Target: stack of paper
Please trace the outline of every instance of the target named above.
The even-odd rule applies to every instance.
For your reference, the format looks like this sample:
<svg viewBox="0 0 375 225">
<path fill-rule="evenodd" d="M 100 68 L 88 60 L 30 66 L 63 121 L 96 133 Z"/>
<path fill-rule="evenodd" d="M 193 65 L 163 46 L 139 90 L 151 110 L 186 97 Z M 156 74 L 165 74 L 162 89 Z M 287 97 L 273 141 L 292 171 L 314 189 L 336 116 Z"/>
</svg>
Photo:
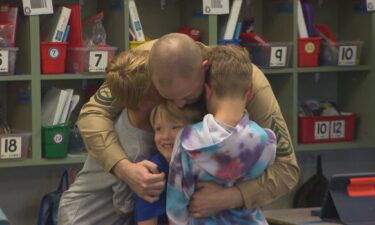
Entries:
<svg viewBox="0 0 375 225">
<path fill-rule="evenodd" d="M 73 89 L 66 89 L 64 90 L 53 87 L 48 90 L 43 99 L 42 104 L 42 125 L 47 126 L 59 124 L 64 123 L 68 121 L 71 113 L 74 109 L 78 103 L 79 99 L 79 95 L 73 95 Z"/>
</svg>

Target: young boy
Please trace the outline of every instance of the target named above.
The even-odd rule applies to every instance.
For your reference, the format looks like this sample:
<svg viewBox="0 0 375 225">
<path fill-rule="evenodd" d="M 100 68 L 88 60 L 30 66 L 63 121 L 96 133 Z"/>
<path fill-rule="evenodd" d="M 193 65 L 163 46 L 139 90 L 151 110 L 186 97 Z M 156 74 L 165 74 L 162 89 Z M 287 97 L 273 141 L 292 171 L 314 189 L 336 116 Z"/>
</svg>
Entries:
<svg viewBox="0 0 375 225">
<path fill-rule="evenodd" d="M 154 130 L 154 139 L 158 152 L 149 159 L 149 160 L 157 165 L 160 172 L 168 174 L 170 161 L 174 143 L 177 134 L 183 126 L 201 121 L 203 113 L 198 109 L 192 108 L 179 108 L 172 102 L 165 101 L 163 102 L 153 109 L 150 118 L 150 122 Z M 167 224 L 166 209 L 166 190 L 160 196 L 159 200 L 153 203 L 148 202 L 138 196 L 135 196 L 135 215 L 138 225 L 148 225 Z"/>
<path fill-rule="evenodd" d="M 213 181 L 224 187 L 232 187 L 243 179 L 252 179 L 262 174 L 265 169 L 274 161 L 276 149 L 276 138 L 271 129 L 263 129 L 254 122 L 249 120 L 245 107 L 247 102 L 252 97 L 251 80 L 252 68 L 247 51 L 245 49 L 233 46 L 215 46 L 208 53 L 209 68 L 207 81 L 205 85 L 207 108 L 211 114 L 207 114 L 201 122 L 184 128 L 177 138 L 171 161 L 167 189 L 167 213 L 170 224 L 182 225 L 187 224 L 226 224 L 230 225 L 247 224 L 268 224 L 259 209 L 232 209 L 226 210 L 214 216 L 198 219 L 191 216 L 188 210 L 189 201 L 195 190 L 197 181 Z"/>
<path fill-rule="evenodd" d="M 158 105 L 161 99 L 153 87 L 147 69 L 148 51 L 130 50 L 118 55 L 111 61 L 107 68 L 106 74 L 107 78 L 105 84 L 102 88 L 109 86 L 117 101 L 121 101 L 125 107 L 115 121 L 115 129 L 119 136 L 120 143 L 126 153 L 127 159 L 135 163 L 143 163 L 153 169 L 154 164 L 146 160 L 151 155 L 155 152 L 155 146 L 153 140 L 152 128 L 149 122 L 150 114 L 154 106 Z M 124 182 L 105 170 L 89 155 L 86 160 L 74 183 L 63 194 L 60 202 L 58 214 L 58 224 L 63 225 L 67 224 L 71 225 L 122 224 L 134 225 L 133 210 L 133 193 L 129 184 Z M 93 139 L 103 138 L 99 133 Z M 107 100 L 102 96 L 94 96 L 102 100 Z M 121 98 L 125 93 L 127 98 Z"/>
</svg>

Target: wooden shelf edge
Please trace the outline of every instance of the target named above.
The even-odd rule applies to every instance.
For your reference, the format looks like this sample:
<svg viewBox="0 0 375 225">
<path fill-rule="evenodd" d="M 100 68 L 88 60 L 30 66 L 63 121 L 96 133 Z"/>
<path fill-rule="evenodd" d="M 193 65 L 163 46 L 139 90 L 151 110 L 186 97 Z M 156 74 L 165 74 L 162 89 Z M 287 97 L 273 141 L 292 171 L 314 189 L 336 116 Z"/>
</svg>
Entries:
<svg viewBox="0 0 375 225">
<path fill-rule="evenodd" d="M 349 149 L 364 148 L 367 146 L 363 143 L 359 142 L 336 142 L 332 143 L 328 143 L 310 144 L 297 144 L 295 148 L 297 152 L 308 151 L 328 150 L 342 150 Z"/>
<path fill-rule="evenodd" d="M 105 78 L 105 74 L 102 73 L 98 74 L 52 74 L 44 75 L 46 74 L 40 75 L 40 79 L 43 80 L 78 80 L 97 79 L 103 79 Z"/>
</svg>

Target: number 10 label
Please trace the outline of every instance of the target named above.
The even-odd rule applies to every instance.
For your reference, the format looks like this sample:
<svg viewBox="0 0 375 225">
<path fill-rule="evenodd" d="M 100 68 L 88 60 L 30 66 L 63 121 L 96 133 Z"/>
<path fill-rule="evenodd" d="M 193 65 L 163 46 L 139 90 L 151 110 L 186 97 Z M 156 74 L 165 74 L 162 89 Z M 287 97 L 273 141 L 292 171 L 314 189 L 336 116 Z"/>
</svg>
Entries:
<svg viewBox="0 0 375 225">
<path fill-rule="evenodd" d="M 8 159 L 21 158 L 21 137 L 3 137 L 5 138 L 1 138 L 0 145 L 1 149 L 0 154 L 0 158 L 3 159 Z"/>
<path fill-rule="evenodd" d="M 357 51 L 357 46 L 340 46 L 339 49 L 339 54 L 338 65 L 344 65 L 342 66 L 352 65 L 356 65 Z"/>
<path fill-rule="evenodd" d="M 107 68 L 108 58 L 108 52 L 106 51 L 90 51 L 89 60 L 89 72 L 105 72 L 106 66 Z"/>
</svg>

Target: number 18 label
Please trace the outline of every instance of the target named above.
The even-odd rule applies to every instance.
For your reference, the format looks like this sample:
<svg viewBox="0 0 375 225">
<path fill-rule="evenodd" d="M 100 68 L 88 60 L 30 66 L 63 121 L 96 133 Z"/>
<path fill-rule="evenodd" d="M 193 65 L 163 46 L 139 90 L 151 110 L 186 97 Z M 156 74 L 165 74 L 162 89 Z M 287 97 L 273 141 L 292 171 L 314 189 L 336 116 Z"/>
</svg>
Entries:
<svg viewBox="0 0 375 225">
<path fill-rule="evenodd" d="M 108 58 L 108 52 L 106 51 L 90 51 L 89 60 L 89 72 L 105 72 L 106 66 L 107 68 Z"/>
<path fill-rule="evenodd" d="M 8 159 L 21 158 L 21 137 L 3 137 L 5 138 L 1 138 L 0 145 L 1 148 L 0 153 L 0 158 L 3 159 Z"/>
</svg>

